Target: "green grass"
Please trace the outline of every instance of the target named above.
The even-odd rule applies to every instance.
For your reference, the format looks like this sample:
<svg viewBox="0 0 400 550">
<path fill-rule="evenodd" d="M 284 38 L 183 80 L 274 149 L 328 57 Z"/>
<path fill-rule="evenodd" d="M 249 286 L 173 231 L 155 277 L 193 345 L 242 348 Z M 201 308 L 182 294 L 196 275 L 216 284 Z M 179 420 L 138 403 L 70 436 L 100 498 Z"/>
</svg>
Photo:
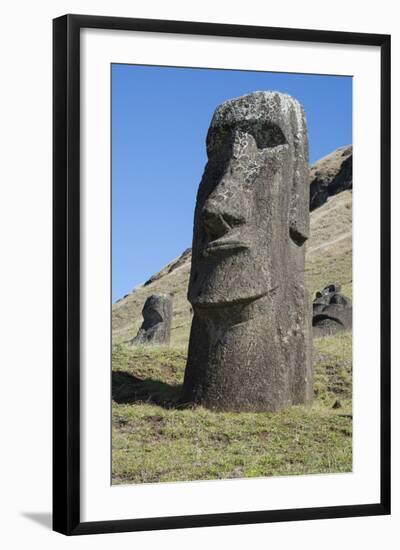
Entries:
<svg viewBox="0 0 400 550">
<path fill-rule="evenodd" d="M 209 411 L 203 408 L 183 409 L 178 406 L 186 359 L 186 348 L 144 347 L 129 348 L 120 343 L 113 348 L 113 483 L 171 482 L 177 481 L 341 472 L 352 471 L 351 348 L 351 333 L 341 333 L 335 336 L 314 340 L 315 398 L 312 407 L 294 407 L 275 413 L 225 413 Z"/>
</svg>

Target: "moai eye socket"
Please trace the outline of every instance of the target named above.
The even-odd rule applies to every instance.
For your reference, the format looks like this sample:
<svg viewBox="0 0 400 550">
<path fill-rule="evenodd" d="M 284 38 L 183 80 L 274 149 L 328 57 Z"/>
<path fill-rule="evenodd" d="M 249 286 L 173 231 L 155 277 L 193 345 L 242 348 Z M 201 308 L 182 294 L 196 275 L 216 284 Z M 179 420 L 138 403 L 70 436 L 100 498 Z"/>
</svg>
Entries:
<svg viewBox="0 0 400 550">
<path fill-rule="evenodd" d="M 258 149 L 265 149 L 287 144 L 286 138 L 283 132 L 279 126 L 266 123 L 261 124 L 254 124 L 246 130 L 252 135 L 256 142 Z"/>
<path fill-rule="evenodd" d="M 259 121 L 247 121 L 234 126 L 228 125 L 222 125 L 212 128 L 207 135 L 207 149 L 209 156 L 216 152 L 224 157 L 224 153 L 228 155 L 235 140 L 235 135 L 238 132 L 252 136 L 259 150 L 267 149 L 287 144 L 288 143 L 284 134 L 280 127 L 276 125 Z"/>
</svg>

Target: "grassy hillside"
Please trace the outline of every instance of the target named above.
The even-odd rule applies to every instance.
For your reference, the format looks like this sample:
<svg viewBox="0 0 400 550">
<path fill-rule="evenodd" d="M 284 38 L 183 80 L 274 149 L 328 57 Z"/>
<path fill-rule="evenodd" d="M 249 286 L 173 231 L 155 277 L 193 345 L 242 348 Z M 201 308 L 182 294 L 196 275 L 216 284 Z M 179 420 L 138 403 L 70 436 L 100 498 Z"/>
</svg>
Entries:
<svg viewBox="0 0 400 550">
<path fill-rule="evenodd" d="M 330 283 L 335 282 L 342 284 L 342 292 L 351 299 L 352 295 L 352 191 L 345 191 L 332 197 L 322 206 L 311 213 L 310 218 L 310 238 L 307 245 L 306 262 L 306 271 L 305 275 L 307 287 L 313 298 L 315 292 Z"/>
<path fill-rule="evenodd" d="M 351 333 L 342 333 L 338 336 L 315 340 L 314 362 L 315 366 L 314 402 L 311 408 L 298 406 L 275 413 L 229 413 L 213 412 L 200 407 L 193 409 L 182 409 L 176 406 L 180 393 L 186 358 L 185 348 L 129 348 L 121 343 L 113 348 L 113 483 L 131 483 L 248 477 L 323 473 L 352 471 L 351 348 Z"/>
</svg>

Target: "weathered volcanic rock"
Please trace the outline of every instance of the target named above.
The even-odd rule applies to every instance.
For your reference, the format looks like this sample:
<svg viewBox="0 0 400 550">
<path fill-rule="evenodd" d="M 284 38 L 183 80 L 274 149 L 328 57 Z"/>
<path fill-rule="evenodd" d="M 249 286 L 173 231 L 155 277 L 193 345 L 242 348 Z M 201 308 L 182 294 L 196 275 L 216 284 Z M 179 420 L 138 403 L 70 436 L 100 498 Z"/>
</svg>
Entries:
<svg viewBox="0 0 400 550">
<path fill-rule="evenodd" d="M 351 301 L 340 292 L 340 285 L 336 284 L 330 284 L 321 291 L 316 293 L 313 303 L 313 317 L 312 321 L 314 337 L 318 337 L 330 335 L 342 330 L 347 330 L 352 328 L 352 306 Z"/>
<path fill-rule="evenodd" d="M 194 311 L 184 383 L 183 401 L 198 403 L 217 410 L 273 411 L 289 405 L 310 402 L 313 394 L 313 376 L 311 360 L 311 306 L 304 283 L 305 244 L 309 231 L 308 141 L 304 112 L 299 103 L 288 95 L 274 92 L 257 92 L 225 102 L 216 109 L 207 136 L 208 161 L 198 192 L 195 214 L 191 271 L 188 296 Z"/>
<path fill-rule="evenodd" d="M 310 209 L 311 211 L 325 203 L 329 197 L 345 190 L 352 189 L 352 146 L 347 146 L 338 149 L 329 155 L 320 160 L 310 168 Z"/>
<path fill-rule="evenodd" d="M 172 313 L 172 300 L 170 296 L 164 295 L 151 295 L 146 301 L 142 310 L 143 318 L 143 322 L 136 337 L 130 342 L 134 345 L 141 344 L 169 344 L 170 340 Z"/>
</svg>

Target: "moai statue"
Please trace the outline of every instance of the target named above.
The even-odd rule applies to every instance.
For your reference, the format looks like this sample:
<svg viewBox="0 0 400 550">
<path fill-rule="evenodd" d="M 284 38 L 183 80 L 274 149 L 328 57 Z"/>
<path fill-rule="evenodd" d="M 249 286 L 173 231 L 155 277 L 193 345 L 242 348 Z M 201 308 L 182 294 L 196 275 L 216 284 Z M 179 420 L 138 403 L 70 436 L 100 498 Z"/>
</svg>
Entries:
<svg viewBox="0 0 400 550">
<path fill-rule="evenodd" d="M 335 295 L 340 295 L 341 285 L 337 283 L 332 283 L 326 287 L 322 290 L 316 292 L 315 297 L 312 304 L 313 310 L 313 317 L 322 311 L 330 302 L 331 298 Z"/>
<path fill-rule="evenodd" d="M 275 92 L 257 92 L 222 103 L 215 111 L 207 136 L 208 160 L 198 192 L 194 220 L 193 253 L 188 298 L 194 310 L 184 382 L 183 402 L 198 403 L 215 410 L 252 411 L 274 411 L 293 404 L 310 403 L 313 393 L 313 375 L 311 357 L 311 305 L 304 283 L 305 245 L 309 232 L 308 140 L 304 112 L 299 103 L 288 95 Z"/>
<path fill-rule="evenodd" d="M 141 344 L 169 344 L 170 338 L 172 315 L 172 300 L 170 296 L 166 295 L 158 295 L 154 294 L 147 298 L 142 311 L 143 318 L 143 322 L 136 337 L 130 342 L 134 345 Z"/>
<path fill-rule="evenodd" d="M 313 316 L 312 320 L 313 332 L 314 337 L 319 337 L 331 335 L 342 330 L 347 330 L 352 328 L 352 302 L 340 292 L 341 288 L 339 284 L 330 284 L 321 291 L 318 291 L 313 302 Z"/>
</svg>

